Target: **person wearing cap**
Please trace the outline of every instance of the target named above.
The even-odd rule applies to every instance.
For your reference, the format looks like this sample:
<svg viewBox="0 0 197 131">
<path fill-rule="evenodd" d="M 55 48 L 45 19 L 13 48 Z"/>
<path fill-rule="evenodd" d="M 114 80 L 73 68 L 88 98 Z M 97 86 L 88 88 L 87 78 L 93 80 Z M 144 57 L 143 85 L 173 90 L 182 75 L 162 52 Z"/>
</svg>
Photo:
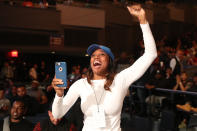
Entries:
<svg viewBox="0 0 197 131">
<path fill-rule="evenodd" d="M 79 96 L 81 99 L 81 109 L 84 115 L 84 125 L 82 131 L 121 131 L 120 123 L 121 117 L 121 112 L 123 104 L 123 101 L 126 95 L 128 89 L 130 85 L 144 74 L 144 73 L 152 63 L 157 56 L 157 53 L 154 39 L 151 32 L 150 28 L 145 16 L 145 12 L 143 8 L 139 5 L 133 5 L 127 7 L 131 15 L 136 16 L 139 20 L 141 28 L 143 33 L 143 37 L 145 45 L 145 52 L 134 64 L 120 72 L 116 73 L 113 69 L 114 56 L 111 50 L 107 47 L 103 45 L 93 44 L 88 47 L 87 52 L 90 56 L 90 67 L 87 74 L 87 78 L 82 78 L 73 83 L 69 89 L 66 95 L 64 97 L 64 89 L 56 86 L 59 84 L 63 84 L 62 80 L 55 77 L 52 81 L 52 85 L 56 92 L 52 107 L 52 114 L 56 119 L 60 118 L 65 115 L 78 98 Z"/>
</svg>

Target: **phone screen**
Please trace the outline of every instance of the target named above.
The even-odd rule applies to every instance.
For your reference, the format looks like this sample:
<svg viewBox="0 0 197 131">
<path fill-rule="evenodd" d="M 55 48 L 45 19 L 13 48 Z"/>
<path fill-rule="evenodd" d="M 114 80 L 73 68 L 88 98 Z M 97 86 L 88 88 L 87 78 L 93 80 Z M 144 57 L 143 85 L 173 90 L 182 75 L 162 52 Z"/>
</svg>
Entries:
<svg viewBox="0 0 197 131">
<path fill-rule="evenodd" d="M 55 74 L 57 79 L 62 79 L 63 83 L 64 84 L 58 85 L 56 86 L 60 87 L 65 87 L 66 89 L 67 85 L 67 66 L 66 62 L 55 62 Z"/>
</svg>

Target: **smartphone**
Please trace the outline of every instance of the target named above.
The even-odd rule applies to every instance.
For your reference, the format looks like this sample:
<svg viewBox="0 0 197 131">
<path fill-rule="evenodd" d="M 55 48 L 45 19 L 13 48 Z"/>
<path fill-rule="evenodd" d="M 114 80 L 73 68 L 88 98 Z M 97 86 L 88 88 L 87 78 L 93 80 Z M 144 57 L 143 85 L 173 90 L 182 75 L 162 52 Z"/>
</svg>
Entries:
<svg viewBox="0 0 197 131">
<path fill-rule="evenodd" d="M 66 62 L 55 62 L 55 74 L 57 79 L 62 79 L 63 83 L 64 84 L 58 85 L 56 86 L 60 87 L 65 87 L 66 89 L 67 85 L 67 66 Z"/>
</svg>

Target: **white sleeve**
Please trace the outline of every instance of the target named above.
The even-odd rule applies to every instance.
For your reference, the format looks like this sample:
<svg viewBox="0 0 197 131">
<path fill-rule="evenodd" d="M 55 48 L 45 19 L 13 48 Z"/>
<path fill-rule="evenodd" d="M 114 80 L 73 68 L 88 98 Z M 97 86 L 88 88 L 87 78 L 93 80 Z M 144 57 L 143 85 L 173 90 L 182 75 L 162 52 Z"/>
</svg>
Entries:
<svg viewBox="0 0 197 131">
<path fill-rule="evenodd" d="M 79 92 L 80 88 L 79 90 L 80 86 L 78 85 L 80 85 L 78 81 L 76 81 L 69 89 L 67 93 L 64 97 L 58 97 L 56 93 L 52 106 L 52 113 L 54 117 L 54 118 L 58 119 L 56 118 L 62 118 L 68 111 L 73 105 L 75 103 L 79 96 Z"/>
<path fill-rule="evenodd" d="M 176 61 L 174 57 L 170 62 L 170 66 L 172 70 L 173 73 L 174 70 L 176 65 Z"/>
<path fill-rule="evenodd" d="M 116 77 L 119 82 L 122 81 L 122 85 L 124 88 L 128 88 L 132 83 L 141 77 L 152 63 L 157 56 L 157 52 L 154 38 L 153 37 L 152 33 L 150 29 L 149 24 L 140 24 L 142 30 L 144 43 L 145 49 L 144 54 L 139 58 L 135 61 L 135 63 L 126 69 L 122 71 L 118 74 L 117 73 L 117 77 Z"/>
</svg>

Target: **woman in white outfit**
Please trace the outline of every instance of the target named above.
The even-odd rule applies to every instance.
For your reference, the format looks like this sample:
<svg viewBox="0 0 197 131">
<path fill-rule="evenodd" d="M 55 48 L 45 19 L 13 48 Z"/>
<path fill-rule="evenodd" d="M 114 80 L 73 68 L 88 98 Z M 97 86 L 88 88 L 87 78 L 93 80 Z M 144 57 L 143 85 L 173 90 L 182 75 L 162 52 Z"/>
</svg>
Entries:
<svg viewBox="0 0 197 131">
<path fill-rule="evenodd" d="M 56 95 L 53 103 L 52 110 L 53 115 L 56 119 L 60 118 L 64 116 L 80 96 L 81 100 L 81 108 L 84 115 L 84 122 L 83 131 L 121 131 L 120 125 L 121 113 L 124 98 L 130 85 L 139 78 L 141 77 L 157 56 L 157 53 L 154 39 L 151 32 L 150 28 L 145 16 L 145 12 L 143 8 L 139 5 L 133 5 L 127 7 L 131 15 L 136 16 L 140 22 L 140 26 L 142 30 L 145 48 L 144 54 L 132 65 L 126 69 L 116 74 L 112 69 L 113 65 L 114 55 L 108 47 L 101 45 L 94 44 L 89 46 L 86 52 L 91 56 L 90 61 L 90 68 L 86 78 L 83 78 L 75 82 L 69 89 L 66 95 L 64 97 L 64 90 L 56 86 L 58 84 L 63 84 L 62 80 L 54 78 L 52 82 L 52 85 L 56 91 Z"/>
</svg>

